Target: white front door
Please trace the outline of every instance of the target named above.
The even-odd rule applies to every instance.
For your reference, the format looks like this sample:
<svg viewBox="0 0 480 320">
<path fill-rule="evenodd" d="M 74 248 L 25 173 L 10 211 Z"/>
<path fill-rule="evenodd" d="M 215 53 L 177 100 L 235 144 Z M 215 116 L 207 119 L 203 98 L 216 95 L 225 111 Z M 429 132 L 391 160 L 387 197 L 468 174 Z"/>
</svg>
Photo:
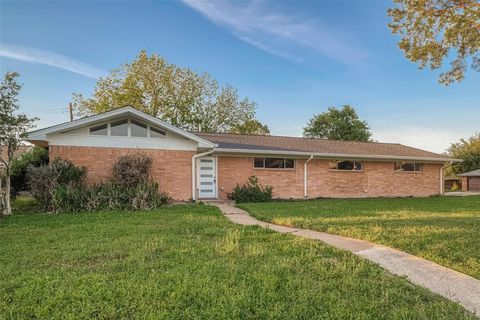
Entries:
<svg viewBox="0 0 480 320">
<path fill-rule="evenodd" d="M 212 199 L 217 197 L 216 171 L 216 157 L 206 156 L 197 159 L 197 183 L 198 195 L 199 199 Z"/>
</svg>

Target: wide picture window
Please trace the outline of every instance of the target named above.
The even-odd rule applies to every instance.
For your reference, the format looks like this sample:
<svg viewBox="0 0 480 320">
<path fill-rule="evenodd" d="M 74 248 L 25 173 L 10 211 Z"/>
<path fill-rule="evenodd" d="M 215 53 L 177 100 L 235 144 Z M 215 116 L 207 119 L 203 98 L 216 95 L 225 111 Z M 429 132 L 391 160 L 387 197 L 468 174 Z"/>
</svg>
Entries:
<svg viewBox="0 0 480 320">
<path fill-rule="evenodd" d="M 358 161 L 331 161 L 329 165 L 330 165 L 330 170 L 343 171 L 362 171 L 363 169 L 363 163 Z"/>
<path fill-rule="evenodd" d="M 293 159 L 279 158 L 255 158 L 254 161 L 254 166 L 255 168 L 276 169 L 293 169 L 295 166 L 295 162 Z"/>
<path fill-rule="evenodd" d="M 412 163 L 400 162 L 396 162 L 395 165 L 395 171 L 404 172 L 421 172 L 423 169 L 423 164 L 421 163 Z"/>
</svg>

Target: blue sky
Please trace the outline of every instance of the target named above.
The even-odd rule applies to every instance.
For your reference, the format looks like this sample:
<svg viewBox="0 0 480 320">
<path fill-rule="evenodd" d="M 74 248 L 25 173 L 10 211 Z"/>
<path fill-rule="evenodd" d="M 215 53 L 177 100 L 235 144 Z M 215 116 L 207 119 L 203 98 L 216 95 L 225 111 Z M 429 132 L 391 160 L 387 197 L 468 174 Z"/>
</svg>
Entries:
<svg viewBox="0 0 480 320">
<path fill-rule="evenodd" d="M 258 103 L 257 117 L 271 128 L 272 134 L 300 136 L 307 121 L 313 114 L 325 111 L 330 106 L 352 105 L 370 125 L 375 139 L 387 142 L 398 142 L 434 151 L 441 152 L 452 142 L 480 131 L 480 74 L 469 71 L 465 81 L 445 87 L 437 82 L 439 71 L 421 70 L 413 63 L 406 60 L 397 45 L 398 38 L 388 30 L 386 11 L 392 1 L 253 1 L 231 2 L 186 0 L 177 2 L 119 1 L 70 1 L 0 2 L 0 46 L 1 72 L 18 71 L 24 85 L 20 100 L 25 111 L 40 118 L 39 127 L 69 120 L 66 108 L 74 91 L 89 95 L 93 89 L 97 78 L 123 63 L 133 60 L 141 49 L 164 56 L 170 62 L 202 72 L 207 71 L 222 84 L 228 83 L 239 89 L 240 96 L 247 96 Z"/>
</svg>

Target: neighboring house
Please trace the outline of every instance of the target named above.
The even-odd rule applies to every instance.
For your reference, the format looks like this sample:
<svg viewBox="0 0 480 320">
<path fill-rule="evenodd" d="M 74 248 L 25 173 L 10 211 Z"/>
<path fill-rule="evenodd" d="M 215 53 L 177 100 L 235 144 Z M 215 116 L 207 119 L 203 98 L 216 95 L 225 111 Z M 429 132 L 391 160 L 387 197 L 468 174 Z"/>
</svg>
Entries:
<svg viewBox="0 0 480 320">
<path fill-rule="evenodd" d="M 102 181 L 108 177 L 113 162 L 122 154 L 140 152 L 150 155 L 153 159 L 152 178 L 158 181 L 160 188 L 176 200 L 201 199 L 225 199 L 237 183 L 244 184 L 251 175 L 257 176 L 261 184 L 273 186 L 273 196 L 279 198 L 428 196 L 443 193 L 443 167 L 454 159 L 438 154 L 398 144 L 363 142 L 336 141 L 306 138 L 225 134 L 196 133 L 185 131 L 130 107 L 119 109 L 39 130 L 29 133 L 28 141 L 39 146 L 48 147 L 51 158 L 58 157 L 70 160 L 76 164 L 87 168 L 87 178 L 91 183 Z"/>
<path fill-rule="evenodd" d="M 465 191 L 480 191 L 480 169 L 476 170 L 465 173 L 458 175 L 461 177 L 462 181 L 462 190 Z"/>
</svg>

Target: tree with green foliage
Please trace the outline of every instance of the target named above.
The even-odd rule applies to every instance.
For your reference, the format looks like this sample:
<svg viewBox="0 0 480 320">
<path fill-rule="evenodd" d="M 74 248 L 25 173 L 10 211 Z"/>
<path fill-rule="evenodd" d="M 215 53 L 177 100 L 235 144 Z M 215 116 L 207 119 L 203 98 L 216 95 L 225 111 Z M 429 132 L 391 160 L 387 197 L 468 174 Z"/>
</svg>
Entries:
<svg viewBox="0 0 480 320">
<path fill-rule="evenodd" d="M 475 134 L 467 139 L 462 139 L 458 142 L 452 143 L 448 150 L 448 153 L 451 157 L 460 159 L 464 162 L 456 163 L 446 168 L 446 175 L 451 175 L 463 173 L 475 170 L 480 169 L 480 132 Z"/>
<path fill-rule="evenodd" d="M 114 70 L 107 76 L 98 80 L 92 97 L 86 98 L 80 94 L 74 93 L 74 108 L 77 115 L 82 116 L 103 112 L 116 108 L 128 105 L 153 116 L 158 117 L 178 127 L 188 130 L 198 130 L 204 132 L 229 132 L 235 128 L 242 127 L 255 119 L 256 104 L 247 98 L 240 98 L 236 89 L 228 85 L 222 87 L 207 73 L 198 74 L 187 68 L 182 68 L 168 62 L 163 58 L 155 54 L 149 56 L 145 51 L 141 51 L 134 62 L 123 65 L 119 68 Z"/>
<path fill-rule="evenodd" d="M 360 120 L 354 108 L 348 105 L 344 105 L 342 109 L 338 109 L 335 107 L 329 107 L 327 112 L 315 115 L 308 123 L 304 130 L 303 135 L 306 137 L 336 140 L 359 141 L 370 141 L 371 135 L 367 122 Z"/>
<path fill-rule="evenodd" d="M 19 148 L 23 139 L 26 137 L 27 133 L 34 125 L 36 118 L 29 118 L 24 114 L 18 114 L 19 107 L 18 96 L 22 86 L 15 81 L 19 74 L 12 72 L 6 72 L 4 79 L 0 85 L 0 163 L 2 164 L 5 178 L 5 184 L 4 191 L 0 190 L 1 196 L 1 201 L 4 208 L 0 208 L 0 214 L 8 215 L 12 214 L 10 201 L 11 193 L 11 171 L 15 153 Z"/>
<path fill-rule="evenodd" d="M 462 80 L 469 64 L 473 70 L 480 72 L 480 3 L 476 0 L 395 0 L 397 7 L 388 10 L 388 14 L 393 20 L 389 25 L 394 34 L 400 34 L 402 38 L 398 46 L 403 50 L 406 58 L 419 64 L 422 69 L 428 65 L 433 69 L 441 68 L 444 60 L 452 59 L 450 63 L 451 67 L 448 71 L 441 73 L 439 79 L 440 83 L 447 85 L 453 82 Z"/>
<path fill-rule="evenodd" d="M 267 125 L 264 125 L 257 120 L 255 119 L 251 119 L 253 120 L 249 120 L 242 124 L 236 127 L 232 128 L 231 133 L 242 134 L 266 135 L 270 135 L 270 131 Z"/>
</svg>

